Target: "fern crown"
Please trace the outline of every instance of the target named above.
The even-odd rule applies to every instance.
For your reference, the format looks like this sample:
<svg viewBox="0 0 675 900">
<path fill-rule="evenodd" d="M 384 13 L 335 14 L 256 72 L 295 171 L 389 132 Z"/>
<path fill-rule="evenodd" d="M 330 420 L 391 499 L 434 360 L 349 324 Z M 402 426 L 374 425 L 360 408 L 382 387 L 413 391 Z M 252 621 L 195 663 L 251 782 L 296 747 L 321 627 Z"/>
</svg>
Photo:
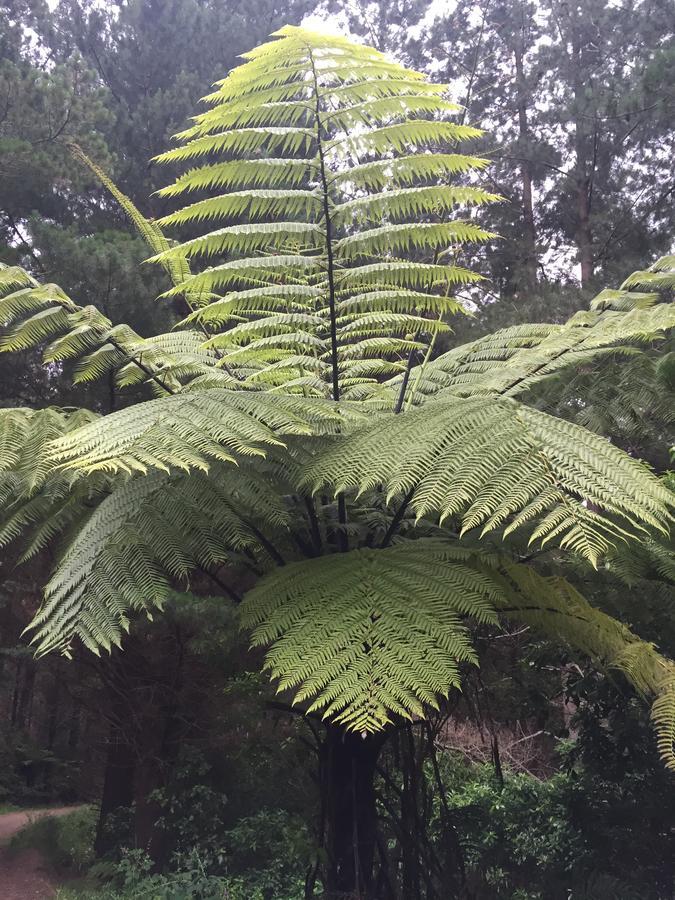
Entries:
<svg viewBox="0 0 675 900">
<path fill-rule="evenodd" d="M 185 302 L 187 314 L 174 331 L 146 339 L 16 267 L 0 267 L 0 350 L 23 350 L 43 344 L 46 362 L 71 362 L 76 382 L 113 374 L 119 387 L 147 384 L 155 397 L 105 416 L 62 410 L 0 410 L 0 547 L 19 545 L 23 561 L 55 544 L 59 559 L 30 632 L 40 651 L 67 650 L 75 637 L 95 652 L 118 644 L 134 613 L 154 614 L 174 586 L 205 578 L 238 603 L 256 644 L 269 646 L 267 670 L 305 708 L 364 732 L 380 729 L 395 717 L 417 717 L 460 683 L 463 669 L 477 662 L 470 629 L 513 617 L 627 674 L 640 690 L 656 698 L 654 714 L 664 755 L 675 765 L 675 680 L 671 664 L 615 620 L 592 608 L 565 578 L 552 578 L 522 561 L 527 543 L 635 577 L 645 561 L 617 566 L 618 548 L 640 538 L 642 554 L 672 578 L 672 555 L 665 545 L 673 493 L 644 466 L 603 437 L 541 409 L 535 390 L 554 376 L 568 384 L 574 372 L 605 360 L 644 360 L 675 325 L 675 257 L 666 257 L 595 298 L 590 307 L 562 325 L 519 325 L 434 356 L 435 342 L 463 309 L 456 293 L 480 279 L 461 263 L 465 247 L 493 238 L 473 217 L 474 208 L 500 199 L 478 185 L 486 161 L 459 149 L 480 132 L 457 121 L 445 88 L 352 42 L 288 27 L 253 52 L 205 98 L 209 106 L 158 160 L 183 170 L 159 193 L 183 206 L 159 222 L 150 222 L 76 146 L 72 148 L 124 208 L 172 283 L 165 295 Z M 245 598 L 240 597 L 243 572 L 257 581 Z M 499 553 L 485 545 L 499 534 Z"/>
</svg>

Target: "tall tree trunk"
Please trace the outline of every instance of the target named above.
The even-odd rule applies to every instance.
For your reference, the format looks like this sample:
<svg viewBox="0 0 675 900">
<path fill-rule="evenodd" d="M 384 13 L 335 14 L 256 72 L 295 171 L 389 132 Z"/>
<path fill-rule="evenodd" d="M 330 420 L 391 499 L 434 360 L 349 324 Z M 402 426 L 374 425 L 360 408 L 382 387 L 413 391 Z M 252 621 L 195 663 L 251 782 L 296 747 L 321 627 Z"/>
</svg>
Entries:
<svg viewBox="0 0 675 900">
<path fill-rule="evenodd" d="M 386 739 L 385 734 L 363 736 L 346 732 L 338 726 L 329 724 L 321 755 L 321 778 L 326 807 L 326 847 L 328 860 L 325 885 L 328 898 L 357 898 L 361 900 L 376 900 L 375 890 L 374 865 L 377 842 L 377 816 L 375 787 L 374 783 L 377 760 Z"/>
<path fill-rule="evenodd" d="M 589 178 L 580 176 L 576 184 L 577 200 L 577 243 L 579 255 L 581 284 L 583 288 L 589 285 L 594 275 L 594 264 L 593 241 L 590 216 L 591 212 L 590 189 Z"/>
<path fill-rule="evenodd" d="M 112 815 L 117 812 L 124 809 L 130 810 L 134 800 L 134 781 L 136 762 L 135 750 L 124 730 L 112 724 L 110 728 L 106 757 L 103 789 L 94 845 L 95 853 L 100 857 L 116 849 L 116 838 L 108 833 L 107 826 Z"/>
<path fill-rule="evenodd" d="M 572 12 L 571 31 L 572 38 L 571 45 L 572 80 L 574 99 L 575 161 L 576 181 L 575 185 L 577 214 L 576 239 L 579 257 L 581 285 L 586 288 L 593 279 L 594 266 L 593 239 L 591 221 L 591 207 L 593 179 L 595 168 L 595 139 L 591 142 L 588 130 L 588 116 L 585 78 L 588 74 L 587 56 L 582 39 L 582 24 L 579 20 L 579 12 L 575 7 Z"/>
<path fill-rule="evenodd" d="M 516 75 L 516 89 L 519 132 L 521 182 L 523 233 L 521 242 L 522 250 L 522 269 L 520 274 L 524 289 L 531 291 L 536 287 L 538 260 L 536 246 L 536 230 L 533 207 L 533 182 L 530 138 L 528 118 L 528 100 L 526 80 L 524 69 L 524 42 L 523 35 L 525 24 L 522 20 L 520 31 L 515 40 L 514 49 L 514 59 Z"/>
</svg>

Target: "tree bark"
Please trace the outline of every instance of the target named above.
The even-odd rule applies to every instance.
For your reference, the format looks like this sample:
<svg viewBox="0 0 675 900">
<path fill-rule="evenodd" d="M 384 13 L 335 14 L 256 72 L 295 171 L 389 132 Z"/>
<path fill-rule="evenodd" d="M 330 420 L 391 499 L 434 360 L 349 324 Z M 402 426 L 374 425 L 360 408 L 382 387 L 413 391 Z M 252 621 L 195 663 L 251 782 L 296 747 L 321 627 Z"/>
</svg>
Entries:
<svg viewBox="0 0 675 900">
<path fill-rule="evenodd" d="M 321 751 L 321 780 L 326 802 L 326 847 L 328 860 L 325 883 L 327 899 L 350 898 L 361 900 L 376 900 L 374 870 L 375 855 L 377 844 L 377 816 L 375 786 L 374 782 L 376 763 L 386 738 L 385 733 L 365 736 L 346 732 L 336 725 L 329 725 Z"/>
<path fill-rule="evenodd" d="M 533 207 L 533 182 L 530 140 L 528 117 L 527 89 L 524 68 L 524 42 L 522 38 L 524 23 L 521 23 L 521 35 L 517 35 L 514 44 L 514 59 L 516 75 L 516 90 L 519 132 L 520 154 L 522 158 L 521 167 L 521 181 L 523 233 L 522 238 L 522 267 L 520 275 L 525 289 L 531 291 L 536 287 L 538 260 L 536 246 L 536 230 Z"/>
<path fill-rule="evenodd" d="M 594 265 L 593 242 L 590 215 L 591 211 L 589 179 L 581 176 L 577 183 L 577 243 L 579 255 L 581 284 L 583 288 L 589 285 L 594 275 Z"/>
<path fill-rule="evenodd" d="M 103 789 L 94 845 L 96 855 L 103 856 L 115 849 L 115 838 L 107 832 L 106 826 L 114 813 L 122 809 L 131 809 L 134 799 L 134 781 L 136 758 L 135 750 L 124 731 L 113 724 L 111 725 L 106 757 Z"/>
<path fill-rule="evenodd" d="M 576 181 L 575 185 L 577 213 L 576 239 L 580 266 L 580 278 L 582 287 L 587 287 L 593 279 L 594 267 L 593 238 L 591 220 L 592 187 L 595 168 L 595 140 L 591 141 L 588 131 L 586 109 L 587 103 L 585 78 L 588 74 L 588 62 L 581 34 L 582 24 L 579 20 L 579 13 L 576 9 L 572 12 L 571 29 L 571 48 L 572 78 L 574 101 L 574 132 Z"/>
</svg>

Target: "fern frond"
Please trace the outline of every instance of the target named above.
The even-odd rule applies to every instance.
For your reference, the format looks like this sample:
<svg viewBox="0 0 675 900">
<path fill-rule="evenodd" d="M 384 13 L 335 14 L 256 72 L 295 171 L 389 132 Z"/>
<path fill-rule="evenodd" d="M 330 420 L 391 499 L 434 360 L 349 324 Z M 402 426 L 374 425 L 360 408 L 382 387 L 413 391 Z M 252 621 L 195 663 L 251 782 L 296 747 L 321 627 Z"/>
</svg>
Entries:
<svg viewBox="0 0 675 900">
<path fill-rule="evenodd" d="M 624 354 L 632 346 L 645 346 L 662 339 L 675 325 L 675 303 L 642 304 L 639 299 L 637 305 L 623 295 L 620 302 L 626 311 L 616 308 L 616 299 L 610 307 L 608 297 L 595 309 L 575 315 L 564 325 L 520 325 L 499 331 L 449 351 L 427 364 L 417 384 L 416 400 L 446 390 L 464 397 L 477 394 L 501 394 L 520 396 L 542 381 L 565 370 L 573 370 L 610 354 Z"/>
<path fill-rule="evenodd" d="M 485 397 L 472 399 L 437 399 L 399 416 L 381 419 L 344 437 L 335 437 L 309 466 L 305 484 L 313 490 L 331 488 L 335 493 L 353 489 L 361 493 L 382 484 L 390 499 L 398 495 L 407 497 L 418 518 L 436 514 L 442 519 L 461 515 L 464 531 L 481 526 L 482 534 L 501 527 L 508 532 L 534 522 L 531 540 L 552 541 L 579 553 L 595 565 L 616 541 L 650 528 L 667 531 L 674 497 L 641 464 L 587 430 L 504 398 Z M 386 455 L 376 448 L 387 447 Z"/>
<path fill-rule="evenodd" d="M 142 403 L 114 413 L 55 442 L 52 449 L 52 460 L 85 471 L 120 471 L 144 473 L 154 468 L 166 471 L 174 469 L 207 471 L 212 461 L 236 462 L 253 455 L 263 457 L 272 447 L 283 447 L 283 436 L 313 433 L 314 429 L 340 425 L 340 416 L 328 404 L 300 402 L 293 398 L 273 398 L 215 388 L 185 393 Z"/>
<path fill-rule="evenodd" d="M 167 261 L 173 254 L 223 258 L 219 264 L 188 279 L 184 288 L 209 295 L 215 307 L 188 320 L 233 333 L 209 340 L 209 346 L 225 349 L 246 343 L 246 371 L 241 357 L 227 352 L 222 363 L 236 367 L 245 382 L 273 380 L 275 389 L 316 389 L 317 370 L 301 365 L 293 375 L 268 355 L 274 346 L 301 360 L 311 343 L 326 359 L 324 395 L 336 398 L 356 382 L 339 368 L 340 360 L 371 360 L 378 345 L 386 358 L 407 352 L 411 343 L 386 335 L 387 326 L 417 312 L 453 313 L 462 308 L 454 299 L 440 300 L 437 291 L 478 279 L 460 267 L 440 265 L 435 256 L 455 244 L 487 240 L 491 235 L 468 221 L 443 221 L 458 208 L 492 202 L 496 196 L 474 187 L 438 186 L 436 180 L 484 166 L 486 161 L 457 153 L 427 152 L 479 135 L 479 130 L 447 120 L 458 108 L 444 97 L 445 86 L 429 84 L 423 76 L 388 60 L 377 51 L 337 38 L 333 40 L 304 29 L 283 30 L 229 74 L 206 100 L 213 106 L 177 137 L 184 144 L 157 158 L 164 163 L 203 159 L 206 165 L 192 168 L 161 193 L 178 198 L 198 190 L 219 191 L 219 195 L 199 199 L 160 220 L 161 226 L 190 226 L 200 232 L 152 261 Z M 253 297 L 253 289 L 297 284 L 314 289 L 314 304 L 285 308 L 270 296 Z M 337 302 L 371 295 L 374 305 L 359 329 L 342 314 L 338 325 Z M 402 288 L 429 295 L 413 309 L 403 309 L 402 293 L 388 288 Z M 376 185 L 379 195 L 352 200 L 352 190 Z M 410 250 L 431 259 L 412 262 L 391 257 Z M 377 158 L 356 166 L 351 155 L 357 149 Z M 283 316 L 297 316 L 302 329 L 290 332 L 292 321 Z M 442 217 L 440 222 L 416 222 L 420 215 Z M 428 337 L 445 326 L 430 325 L 423 331 Z M 411 319 L 417 333 L 422 333 L 421 324 Z"/>
<path fill-rule="evenodd" d="M 303 215 L 318 214 L 321 207 L 321 199 L 316 192 L 297 188 L 292 190 L 270 189 L 262 189 L 239 191 L 199 201 L 177 212 L 164 217 L 158 221 L 163 226 L 179 225 L 184 223 L 245 216 L 250 219 L 267 216 L 295 219 Z"/>
<path fill-rule="evenodd" d="M 456 221 L 449 223 L 390 224 L 344 237 L 336 243 L 336 251 L 339 257 L 375 256 L 389 254 L 400 255 L 426 249 L 438 250 L 447 248 L 451 244 L 459 244 L 469 242 L 483 242 L 495 237 L 494 233 L 488 232 L 478 226 L 467 222 Z"/>
<path fill-rule="evenodd" d="M 99 181 L 104 185 L 127 215 L 138 232 L 156 255 L 169 250 L 169 243 L 158 225 L 143 215 L 129 197 L 127 197 L 107 175 L 81 148 L 76 142 L 69 142 L 69 149 L 76 158 L 92 171 Z M 189 267 L 184 257 L 179 254 L 174 254 L 165 260 L 165 268 L 174 285 L 180 284 L 190 275 Z"/>
<path fill-rule="evenodd" d="M 653 699 L 652 716 L 661 755 L 668 768 L 675 771 L 675 664 L 658 653 L 653 644 L 641 640 L 620 622 L 590 605 L 570 583 L 559 577 L 544 578 L 528 566 L 505 566 L 507 576 L 525 601 L 509 599 L 495 602 L 497 609 L 501 609 L 511 619 L 528 624 L 544 635 L 566 643 L 608 669 L 619 669 L 639 692 Z"/>
<path fill-rule="evenodd" d="M 158 195 L 168 197 L 177 196 L 185 192 L 227 188 L 240 189 L 275 188 L 288 189 L 297 188 L 306 183 L 314 171 L 314 164 L 307 159 L 284 158 L 269 158 L 271 159 L 234 160 L 193 169 L 178 177 L 174 183 L 159 190 Z"/>
<path fill-rule="evenodd" d="M 173 583 L 188 584 L 189 574 L 195 570 L 211 571 L 231 559 L 233 552 L 259 547 L 259 536 L 251 520 L 286 528 L 286 514 L 280 499 L 256 473 L 241 470 L 235 480 L 225 479 L 216 471 L 208 477 L 193 472 L 188 478 L 157 473 L 120 485 L 102 500 L 65 550 L 46 588 L 43 604 L 29 627 L 39 655 L 56 649 L 67 654 L 74 639 L 78 639 L 95 654 L 119 644 L 123 632 L 128 629 L 130 611 L 143 612 L 151 616 L 154 609 L 161 608 Z"/>
<path fill-rule="evenodd" d="M 168 263 L 173 257 L 207 256 L 233 252 L 245 254 L 257 251 L 268 251 L 292 246 L 296 250 L 314 249 L 323 237 L 322 229 L 317 224 L 300 222 L 282 222 L 231 226 L 223 228 L 173 247 L 149 259 L 148 262 Z"/>
<path fill-rule="evenodd" d="M 404 218 L 414 218 L 433 213 L 439 215 L 447 214 L 459 205 L 476 206 L 499 201 L 499 196 L 474 187 L 433 185 L 418 187 L 394 189 L 346 201 L 335 208 L 333 218 L 335 222 L 343 225 L 353 222 L 381 221 L 386 218 L 393 220 Z"/>
<path fill-rule="evenodd" d="M 378 731 L 395 715 L 407 718 L 423 714 L 427 706 L 437 707 L 439 698 L 460 684 L 459 664 L 477 660 L 462 618 L 468 615 L 482 622 L 494 621 L 494 603 L 499 587 L 479 559 L 465 551 L 422 540 L 381 550 L 360 550 L 293 564 L 258 583 L 247 595 L 242 610 L 242 623 L 253 631 L 253 645 L 272 645 L 264 664 L 281 691 L 294 690 L 294 701 L 358 732 Z"/>
<path fill-rule="evenodd" d="M 483 169 L 489 164 L 489 160 L 478 157 L 456 153 L 449 154 L 425 153 L 388 158 L 363 163 L 336 173 L 331 181 L 336 185 L 345 184 L 352 184 L 363 189 L 379 191 L 388 186 L 412 186 L 421 180 L 436 179 Z"/>
</svg>

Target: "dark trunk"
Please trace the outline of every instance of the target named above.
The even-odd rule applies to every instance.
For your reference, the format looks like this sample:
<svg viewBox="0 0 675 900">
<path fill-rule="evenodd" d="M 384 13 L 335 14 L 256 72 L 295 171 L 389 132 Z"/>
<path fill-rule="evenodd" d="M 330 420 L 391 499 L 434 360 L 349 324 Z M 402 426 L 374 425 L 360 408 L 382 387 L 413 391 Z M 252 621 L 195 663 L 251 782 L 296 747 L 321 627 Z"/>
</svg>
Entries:
<svg viewBox="0 0 675 900">
<path fill-rule="evenodd" d="M 54 667 L 53 678 L 48 697 L 49 710 L 47 728 L 47 749 L 51 751 L 54 750 L 57 738 L 59 725 L 61 718 L 60 712 L 61 688 L 61 677 L 59 661 L 57 660 Z"/>
<path fill-rule="evenodd" d="M 30 729 L 32 713 L 36 667 L 34 660 L 31 659 L 26 661 L 23 667 L 23 678 L 18 700 L 18 707 L 15 724 L 20 728 Z"/>
<path fill-rule="evenodd" d="M 363 736 L 329 725 L 322 749 L 322 781 L 326 804 L 326 843 L 327 857 L 326 888 L 327 898 L 357 898 L 361 900 L 376 900 L 374 872 L 375 855 L 377 844 L 377 815 L 374 779 L 377 760 L 386 738 L 384 734 Z"/>
<path fill-rule="evenodd" d="M 590 198 L 589 179 L 581 177 L 577 184 L 577 212 L 578 216 L 577 229 L 577 243 L 579 255 L 581 284 L 584 288 L 592 281 L 594 273 L 594 262 L 590 214 L 591 210 Z"/>
<path fill-rule="evenodd" d="M 134 798 L 134 780 L 136 757 L 135 751 L 125 732 L 115 725 L 111 725 L 107 750 L 103 789 L 94 847 L 97 855 L 102 856 L 116 848 L 117 844 L 117 837 L 111 834 L 107 827 L 111 816 L 122 809 L 131 809 Z"/>
</svg>

